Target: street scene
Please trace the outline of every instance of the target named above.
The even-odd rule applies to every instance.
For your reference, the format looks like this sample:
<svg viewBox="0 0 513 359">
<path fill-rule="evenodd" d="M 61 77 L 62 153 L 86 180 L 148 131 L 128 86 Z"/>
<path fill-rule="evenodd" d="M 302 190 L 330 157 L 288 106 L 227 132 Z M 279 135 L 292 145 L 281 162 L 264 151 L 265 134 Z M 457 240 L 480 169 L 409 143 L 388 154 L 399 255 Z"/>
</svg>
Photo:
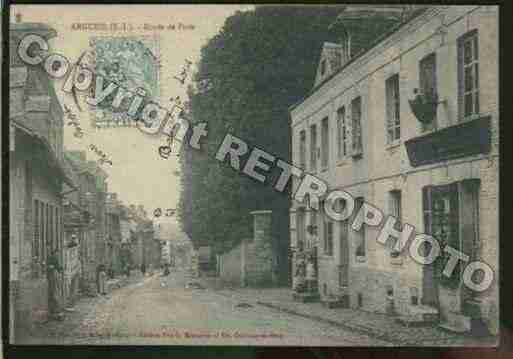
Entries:
<svg viewBox="0 0 513 359">
<path fill-rule="evenodd" d="M 249 345 L 258 345 L 266 335 L 269 339 L 265 342 L 277 345 L 285 343 L 299 345 L 314 338 L 319 338 L 318 345 L 370 345 L 377 344 L 385 346 L 391 343 L 323 323 L 248 303 L 236 297 L 232 297 L 202 288 L 186 288 L 187 280 L 183 272 L 174 272 L 168 276 L 154 275 L 146 277 L 140 277 L 138 281 L 113 292 L 108 296 L 95 301 L 81 304 L 76 307 L 77 313 L 71 313 L 68 321 L 52 323 L 39 332 L 43 337 L 33 338 L 31 344 L 89 344 L 98 345 L 107 344 L 156 345 L 177 344 L 232 345 L 236 344 Z"/>
<path fill-rule="evenodd" d="M 235 5 L 18 5 L 10 7 L 9 40 L 9 342 L 17 344 L 102 345 L 378 346 L 495 347 L 499 337 L 499 130 L 498 5 L 372 5 L 295 6 Z"/>
</svg>

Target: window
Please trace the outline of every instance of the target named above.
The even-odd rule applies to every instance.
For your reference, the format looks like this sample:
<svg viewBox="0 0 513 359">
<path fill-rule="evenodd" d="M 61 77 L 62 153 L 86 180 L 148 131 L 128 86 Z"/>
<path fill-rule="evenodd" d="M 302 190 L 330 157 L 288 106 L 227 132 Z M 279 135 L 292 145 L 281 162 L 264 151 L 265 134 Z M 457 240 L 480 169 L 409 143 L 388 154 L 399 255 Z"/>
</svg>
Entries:
<svg viewBox="0 0 513 359">
<path fill-rule="evenodd" d="M 479 221 L 478 202 L 479 179 L 469 179 L 463 181 L 441 186 L 428 186 L 423 188 L 423 200 L 425 231 L 436 239 L 442 248 L 447 245 L 470 256 L 471 261 L 476 258 L 475 249 L 477 247 L 478 235 L 477 225 Z M 440 263 L 446 263 L 449 259 L 449 253 L 443 252 L 441 260 L 435 262 L 435 273 L 441 285 L 451 288 L 458 286 L 462 268 L 459 262 L 450 278 L 446 278 L 442 273 L 444 266 Z M 464 237 L 459 235 L 465 233 Z"/>
<path fill-rule="evenodd" d="M 321 127 L 322 154 L 321 159 L 321 163 L 322 169 L 327 169 L 329 161 L 329 121 L 328 117 L 327 117 L 322 120 Z"/>
<path fill-rule="evenodd" d="M 353 156 L 361 154 L 363 149 L 362 146 L 362 140 L 361 117 L 361 97 L 356 97 L 358 98 L 353 99 L 351 103 L 352 132 L 352 152 Z"/>
<path fill-rule="evenodd" d="M 410 289 L 410 293 L 411 305 L 418 305 L 419 303 L 419 292 L 418 288 L 413 287 L 411 288 Z"/>
<path fill-rule="evenodd" d="M 358 293 L 357 296 L 357 307 L 360 308 L 363 306 L 363 295 L 362 293 Z"/>
<path fill-rule="evenodd" d="M 402 226 L 402 218 L 401 191 L 399 190 L 393 190 L 389 192 L 389 205 L 390 211 L 389 215 L 390 215 L 396 218 L 395 229 L 400 231 Z M 400 252 L 394 250 L 395 245 L 395 241 L 390 241 L 391 250 L 390 255 L 395 258 L 399 256 Z"/>
<path fill-rule="evenodd" d="M 459 95 L 458 97 L 460 118 L 465 118 L 479 113 L 479 82 L 478 59 L 478 34 L 476 29 L 464 35 L 458 39 L 458 79 Z"/>
<path fill-rule="evenodd" d="M 358 257 L 365 257 L 366 255 L 365 236 L 365 225 L 362 225 L 362 226 L 359 231 L 353 231 L 353 232 L 355 236 L 355 249 L 356 247 L 355 255 Z M 355 215 L 362 215 L 362 213 L 360 213 L 360 209 L 362 206 L 364 202 L 364 198 L 363 197 L 359 197 L 355 199 L 355 207 L 354 211 Z"/>
<path fill-rule="evenodd" d="M 388 144 L 400 139 L 400 106 L 399 83 L 399 75 L 395 74 L 386 80 L 386 107 L 387 129 L 387 138 Z"/>
<path fill-rule="evenodd" d="M 341 159 L 347 155 L 347 145 L 346 124 L 345 111 L 345 107 L 340 107 L 337 112 L 337 133 L 338 139 L 337 143 L 338 147 L 338 158 Z"/>
<path fill-rule="evenodd" d="M 419 64 L 419 81 L 421 94 L 425 96 L 428 101 L 438 101 L 437 86 L 436 63 L 436 53 L 431 53 L 422 59 Z M 436 110 L 435 112 L 435 117 L 432 122 L 422 125 L 424 130 L 430 130 L 436 127 Z"/>
<path fill-rule="evenodd" d="M 393 298 L 394 294 L 393 287 L 392 285 L 387 285 L 386 288 L 386 293 L 387 297 L 392 298 Z"/>
<path fill-rule="evenodd" d="M 299 154 L 299 167 L 304 170 L 306 167 L 306 133 L 303 129 L 301 132 L 300 130 Z"/>
<path fill-rule="evenodd" d="M 317 168 L 317 130 L 316 125 L 311 125 L 310 128 L 310 169 L 312 172 L 316 172 Z"/>
<path fill-rule="evenodd" d="M 321 69 L 320 67 L 321 76 L 324 76 L 326 72 L 326 60 L 322 60 L 321 63 Z"/>
<path fill-rule="evenodd" d="M 324 229 L 323 233 L 324 241 L 324 254 L 330 256 L 334 255 L 333 254 L 333 222 L 326 220 L 324 222 Z"/>
</svg>

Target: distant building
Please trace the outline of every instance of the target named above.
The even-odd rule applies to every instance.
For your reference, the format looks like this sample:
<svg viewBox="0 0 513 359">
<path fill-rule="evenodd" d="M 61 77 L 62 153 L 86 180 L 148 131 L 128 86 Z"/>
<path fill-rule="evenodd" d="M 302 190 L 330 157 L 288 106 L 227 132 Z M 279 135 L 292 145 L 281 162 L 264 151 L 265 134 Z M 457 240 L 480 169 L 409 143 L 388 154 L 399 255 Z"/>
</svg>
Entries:
<svg viewBox="0 0 513 359">
<path fill-rule="evenodd" d="M 105 205 L 107 187 L 106 180 L 107 176 L 104 170 L 100 168 L 96 162 L 87 160 L 85 151 L 66 151 L 65 156 L 67 162 L 77 178 L 77 183 L 78 191 L 67 195 L 71 204 L 78 206 L 79 210 L 87 212 L 88 218 L 87 222 L 82 229 L 83 233 L 80 239 L 81 281 L 82 289 L 91 294 L 95 294 L 97 290 L 97 274 L 99 266 L 103 264 L 107 264 L 106 249 L 106 242 L 107 236 L 105 222 L 106 224 L 106 203 Z"/>
<path fill-rule="evenodd" d="M 121 274 L 121 257 L 120 257 L 122 234 L 121 233 L 121 222 L 120 218 L 121 214 L 121 203 L 118 199 L 116 193 L 107 193 L 106 212 L 106 223 L 107 237 L 106 260 L 107 271 L 110 276 L 115 276 Z"/>
</svg>

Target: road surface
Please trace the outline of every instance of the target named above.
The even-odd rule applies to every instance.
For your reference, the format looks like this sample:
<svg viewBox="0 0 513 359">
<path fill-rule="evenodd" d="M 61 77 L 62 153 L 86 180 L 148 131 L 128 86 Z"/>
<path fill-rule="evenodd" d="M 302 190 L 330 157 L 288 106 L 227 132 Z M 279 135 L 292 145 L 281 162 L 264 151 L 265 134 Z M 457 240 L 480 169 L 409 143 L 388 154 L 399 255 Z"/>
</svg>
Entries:
<svg viewBox="0 0 513 359">
<path fill-rule="evenodd" d="M 89 299 L 86 304 L 78 303 L 73 314 L 62 322 L 51 322 L 41 329 L 39 338 L 32 338 L 31 343 L 55 344 L 164 345 L 178 344 L 183 345 L 271 345 L 346 346 L 375 345 L 388 346 L 390 343 L 313 320 L 285 313 L 262 306 L 239 302 L 238 300 L 221 295 L 210 289 L 194 289 L 186 288 L 187 278 L 185 274 L 173 271 L 169 277 L 154 276 L 142 278 L 140 282 L 115 290 L 106 297 Z"/>
</svg>

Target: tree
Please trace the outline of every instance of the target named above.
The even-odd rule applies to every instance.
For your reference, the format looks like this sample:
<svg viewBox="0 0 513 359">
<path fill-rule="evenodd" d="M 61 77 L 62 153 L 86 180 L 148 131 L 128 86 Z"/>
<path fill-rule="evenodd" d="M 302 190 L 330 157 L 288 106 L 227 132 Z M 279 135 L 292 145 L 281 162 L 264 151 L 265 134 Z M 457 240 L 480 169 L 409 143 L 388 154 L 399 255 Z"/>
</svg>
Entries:
<svg viewBox="0 0 513 359">
<path fill-rule="evenodd" d="M 187 148 L 181 159 L 182 175 L 182 190 L 179 208 L 184 231 L 191 237 L 195 246 L 211 244 L 216 253 L 224 252 L 245 238 L 252 236 L 252 220 L 250 212 L 254 210 L 269 209 L 273 210 L 272 234 L 276 241 L 282 264 L 286 266 L 289 237 L 289 198 L 286 193 L 278 193 L 272 188 L 281 170 L 274 168 L 266 184 L 261 184 L 234 170 L 226 163 L 220 163 L 215 158 L 216 152 L 226 134 L 230 133 L 244 140 L 251 146 L 256 146 L 290 163 L 290 140 L 289 107 L 307 94 L 313 86 L 316 67 L 323 42 L 335 40 L 327 30 L 343 7 L 339 6 L 314 7 L 310 6 L 257 6 L 254 11 L 239 12 L 228 18 L 220 32 L 211 39 L 202 49 L 198 71 L 195 75 L 195 90 L 190 92 L 190 111 L 193 123 L 207 122 L 208 135 L 201 151 Z"/>
</svg>

